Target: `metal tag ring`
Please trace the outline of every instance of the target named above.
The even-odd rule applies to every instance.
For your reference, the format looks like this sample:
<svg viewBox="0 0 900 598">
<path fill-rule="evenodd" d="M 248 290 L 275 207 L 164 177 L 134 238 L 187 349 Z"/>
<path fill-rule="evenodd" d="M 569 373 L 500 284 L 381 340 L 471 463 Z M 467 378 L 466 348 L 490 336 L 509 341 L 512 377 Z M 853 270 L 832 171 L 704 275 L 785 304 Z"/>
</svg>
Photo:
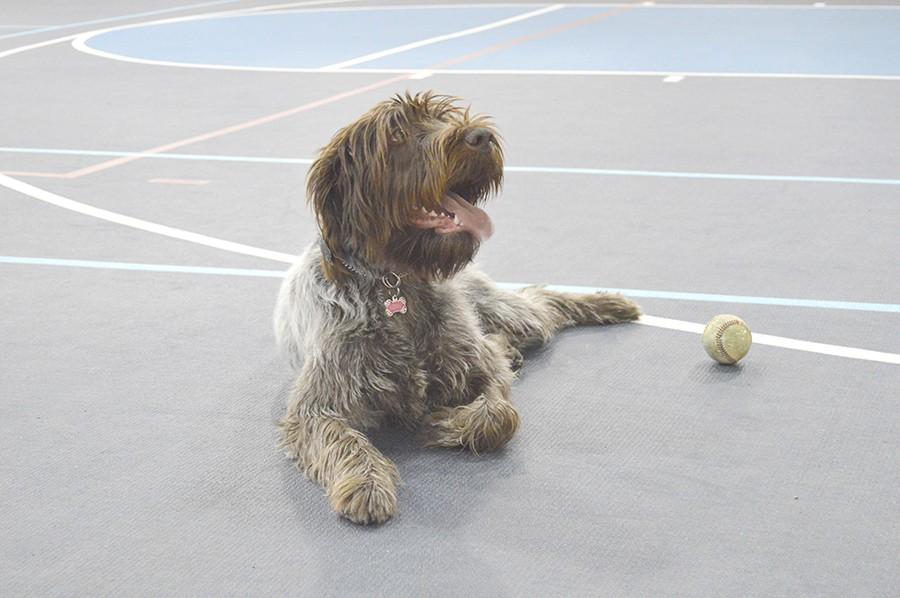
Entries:
<svg viewBox="0 0 900 598">
<path fill-rule="evenodd" d="M 401 282 L 401 278 L 397 273 L 391 272 L 382 276 L 382 281 L 385 287 L 392 289 L 396 289 L 399 288 Z M 393 282 L 388 282 L 388 277 L 393 277 Z"/>
</svg>

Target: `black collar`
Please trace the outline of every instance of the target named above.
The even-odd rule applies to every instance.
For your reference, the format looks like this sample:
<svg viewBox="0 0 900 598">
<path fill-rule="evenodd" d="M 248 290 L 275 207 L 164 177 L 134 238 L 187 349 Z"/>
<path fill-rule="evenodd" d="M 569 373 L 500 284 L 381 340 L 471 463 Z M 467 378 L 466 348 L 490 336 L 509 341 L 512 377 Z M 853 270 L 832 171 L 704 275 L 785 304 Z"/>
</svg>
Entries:
<svg viewBox="0 0 900 598">
<path fill-rule="evenodd" d="M 331 250 L 326 243 L 323 238 L 320 238 L 319 245 L 322 256 L 330 263 L 338 262 L 351 272 L 372 281 L 378 280 L 388 273 L 382 273 L 372 267 L 365 262 L 351 255 L 345 254 L 339 254 Z"/>
</svg>

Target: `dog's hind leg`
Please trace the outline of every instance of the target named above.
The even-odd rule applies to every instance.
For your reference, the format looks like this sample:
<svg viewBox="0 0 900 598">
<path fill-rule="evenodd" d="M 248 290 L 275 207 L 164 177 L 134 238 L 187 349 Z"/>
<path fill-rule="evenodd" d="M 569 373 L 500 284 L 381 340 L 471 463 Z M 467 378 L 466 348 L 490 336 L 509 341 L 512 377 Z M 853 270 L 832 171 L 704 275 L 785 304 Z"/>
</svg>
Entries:
<svg viewBox="0 0 900 598">
<path fill-rule="evenodd" d="M 399 475 L 395 465 L 375 448 L 363 433 L 353 428 L 341 418 L 330 416 L 304 416 L 289 414 L 280 423 L 283 434 L 283 445 L 297 464 L 313 480 L 318 482 L 325 490 L 334 511 L 358 524 L 382 523 L 394 515 L 397 507 L 396 488 L 399 481 Z"/>
<path fill-rule="evenodd" d="M 494 334 L 485 338 L 483 363 L 474 364 L 469 373 L 475 399 L 467 404 L 440 408 L 430 414 L 426 419 L 427 446 L 455 447 L 462 446 L 476 453 L 498 449 L 510 440 L 518 428 L 519 416 L 510 401 L 511 385 L 514 377 L 509 360 L 505 340 Z"/>
<path fill-rule="evenodd" d="M 527 287 L 517 292 L 508 291 L 498 288 L 485 274 L 473 269 L 468 269 L 459 276 L 464 291 L 475 306 L 485 332 L 504 335 L 511 346 L 522 351 L 545 344 L 561 329 L 581 325 L 599 325 L 625 322 L 637 319 L 641 315 L 640 307 L 622 295 L 610 293 L 577 294 L 557 292 L 538 286 Z"/>
</svg>

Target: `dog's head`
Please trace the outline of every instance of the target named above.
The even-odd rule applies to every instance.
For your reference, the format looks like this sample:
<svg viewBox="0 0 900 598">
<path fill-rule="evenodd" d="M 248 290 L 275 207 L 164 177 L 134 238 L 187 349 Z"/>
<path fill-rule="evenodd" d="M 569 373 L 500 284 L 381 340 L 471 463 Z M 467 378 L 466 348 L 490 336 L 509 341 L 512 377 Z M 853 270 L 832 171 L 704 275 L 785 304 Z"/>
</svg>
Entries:
<svg viewBox="0 0 900 598">
<path fill-rule="evenodd" d="M 471 262 L 481 242 L 492 233 L 491 219 L 478 205 L 500 189 L 503 173 L 503 157 L 498 136 L 488 117 L 474 115 L 455 98 L 427 93 L 399 96 L 379 104 L 350 125 L 338 131 L 311 167 L 306 188 L 327 247 L 337 255 L 354 255 L 379 268 L 414 274 L 424 278 L 447 277 Z M 340 282 L 347 273 L 338 261 L 324 262 L 327 278 Z"/>
</svg>

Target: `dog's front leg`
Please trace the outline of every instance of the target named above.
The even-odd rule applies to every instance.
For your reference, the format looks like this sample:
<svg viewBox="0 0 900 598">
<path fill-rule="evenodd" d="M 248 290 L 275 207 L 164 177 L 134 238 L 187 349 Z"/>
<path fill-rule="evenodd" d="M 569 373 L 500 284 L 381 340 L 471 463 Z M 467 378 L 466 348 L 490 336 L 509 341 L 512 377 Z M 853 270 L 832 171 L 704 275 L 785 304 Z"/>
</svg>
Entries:
<svg viewBox="0 0 900 598">
<path fill-rule="evenodd" d="M 511 386 L 514 375 L 511 368 L 506 340 L 494 335 L 488 335 L 484 340 L 484 355 L 481 363 L 474 366 L 470 372 L 470 387 L 477 389 L 475 398 L 471 403 L 450 407 L 442 407 L 431 413 L 426 419 L 428 437 L 426 446 L 454 447 L 462 446 L 476 453 L 499 449 L 511 439 L 518 427 L 519 421 L 518 413 L 510 402 Z"/>
<path fill-rule="evenodd" d="M 400 479 L 395 464 L 375 448 L 363 433 L 353 428 L 344 418 L 326 414 L 312 414 L 302 415 L 295 411 L 290 413 L 280 422 L 283 433 L 283 444 L 297 464 L 313 480 L 317 482 L 325 489 L 332 507 L 336 512 L 358 524 L 382 523 L 394 515 L 397 507 L 396 487 Z"/>
</svg>

